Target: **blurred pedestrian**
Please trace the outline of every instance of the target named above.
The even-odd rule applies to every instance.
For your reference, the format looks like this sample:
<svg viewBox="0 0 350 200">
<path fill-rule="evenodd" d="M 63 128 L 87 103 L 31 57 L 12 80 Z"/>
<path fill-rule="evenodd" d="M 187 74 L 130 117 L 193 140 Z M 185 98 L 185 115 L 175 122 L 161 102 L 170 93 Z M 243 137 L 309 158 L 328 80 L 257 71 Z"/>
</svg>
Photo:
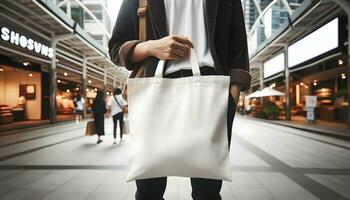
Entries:
<svg viewBox="0 0 350 200">
<path fill-rule="evenodd" d="M 106 112 L 106 105 L 104 97 L 104 93 L 102 91 L 98 91 L 96 96 L 94 100 L 93 101 L 92 108 L 94 121 L 95 131 L 98 137 L 97 144 L 101 143 L 102 141 L 101 136 L 105 135 L 104 124 L 104 120 Z"/>
<path fill-rule="evenodd" d="M 252 110 L 251 102 L 249 102 L 248 105 L 245 106 L 245 109 L 248 116 L 251 112 Z"/>
<path fill-rule="evenodd" d="M 249 89 L 251 77 L 249 73 L 249 60 L 247 48 L 247 42 L 241 0 L 149 0 L 147 6 L 141 6 L 148 0 L 124 0 L 121 7 L 109 44 L 109 52 L 112 60 L 116 65 L 125 67 L 129 70 L 138 70 L 145 66 L 144 77 L 153 77 L 159 60 L 168 60 L 167 65 L 164 71 L 166 78 L 179 78 L 192 75 L 191 68 L 183 62 L 188 55 L 191 47 L 195 50 L 202 75 L 223 75 L 230 76 L 231 82 L 227 116 L 227 126 L 229 143 L 231 139 L 233 121 L 240 91 Z M 192 196 L 194 200 L 221 200 L 220 192 L 222 185 L 222 180 L 218 180 L 199 178 L 191 178 Z M 162 200 L 166 187 L 167 177 L 137 180 L 136 200 Z M 142 28 L 146 27 L 146 41 L 142 41 Z M 142 21 L 145 15 L 146 22 Z"/>
<path fill-rule="evenodd" d="M 83 119 L 84 106 L 85 102 L 84 97 L 83 99 L 79 93 L 74 100 L 75 110 L 76 115 L 75 120 L 77 124 Z"/>
<path fill-rule="evenodd" d="M 107 104 L 113 118 L 113 135 L 114 137 L 113 144 L 115 144 L 117 143 L 116 139 L 117 127 L 118 120 L 119 121 L 120 133 L 120 142 L 122 141 L 123 137 L 123 124 L 124 114 L 124 110 L 126 110 L 126 105 L 127 105 L 126 101 L 122 98 L 122 90 L 119 88 L 115 88 L 113 95 L 109 100 L 108 104 Z"/>
</svg>

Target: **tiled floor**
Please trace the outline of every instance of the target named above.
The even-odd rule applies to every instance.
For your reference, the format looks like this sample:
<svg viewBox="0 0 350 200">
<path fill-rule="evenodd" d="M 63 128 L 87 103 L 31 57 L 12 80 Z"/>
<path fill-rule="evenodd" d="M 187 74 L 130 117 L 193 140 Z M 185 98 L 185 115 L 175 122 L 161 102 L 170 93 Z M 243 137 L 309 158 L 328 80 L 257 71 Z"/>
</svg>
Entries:
<svg viewBox="0 0 350 200">
<path fill-rule="evenodd" d="M 124 183 L 127 170 L 129 145 L 128 137 L 124 143 L 116 145 L 112 145 L 111 127 L 111 119 L 107 119 L 106 124 L 107 133 L 102 144 L 96 145 L 96 136 L 88 137 L 83 136 L 85 124 L 66 124 L 14 133 L 6 134 L 2 133 L 0 137 L 0 199 L 47 200 L 77 200 L 81 199 L 92 200 L 133 200 L 136 189 L 134 183 Z M 232 138 L 231 155 L 233 182 L 224 182 L 221 193 L 224 200 L 341 200 L 350 199 L 350 143 L 335 139 L 285 127 L 265 123 L 237 116 L 234 125 L 234 137 Z M 191 187 L 188 178 L 180 178 L 170 177 L 168 181 L 165 199 L 170 200 L 190 200 Z"/>
</svg>

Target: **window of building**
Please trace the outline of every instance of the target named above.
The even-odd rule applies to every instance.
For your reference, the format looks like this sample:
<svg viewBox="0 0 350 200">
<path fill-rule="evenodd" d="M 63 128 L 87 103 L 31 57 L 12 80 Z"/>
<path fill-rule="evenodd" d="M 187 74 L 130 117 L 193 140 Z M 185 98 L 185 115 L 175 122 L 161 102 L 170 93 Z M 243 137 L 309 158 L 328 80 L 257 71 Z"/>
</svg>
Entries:
<svg viewBox="0 0 350 200">
<path fill-rule="evenodd" d="M 82 8 L 78 7 L 76 8 L 71 8 L 71 15 L 72 19 L 76 22 L 83 28 L 84 28 L 83 10 Z"/>
<path fill-rule="evenodd" d="M 92 36 L 96 41 L 102 45 L 103 45 L 103 39 L 102 35 L 92 35 Z"/>
<path fill-rule="evenodd" d="M 103 18 L 102 10 L 91 10 L 92 14 L 101 22 L 102 22 Z M 84 15 L 86 22 L 89 22 L 94 21 L 93 17 L 88 14 L 90 13 L 85 12 Z"/>
</svg>

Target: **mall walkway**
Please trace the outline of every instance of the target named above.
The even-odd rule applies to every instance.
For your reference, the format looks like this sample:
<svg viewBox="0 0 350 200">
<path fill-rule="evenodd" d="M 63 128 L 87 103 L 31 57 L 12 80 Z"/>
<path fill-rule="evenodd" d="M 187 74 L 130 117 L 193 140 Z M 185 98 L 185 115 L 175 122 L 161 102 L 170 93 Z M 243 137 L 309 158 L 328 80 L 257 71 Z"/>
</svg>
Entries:
<svg viewBox="0 0 350 200">
<path fill-rule="evenodd" d="M 112 123 L 110 118 L 106 123 L 107 135 L 102 144 L 96 145 L 96 138 L 83 136 L 85 124 L 69 124 L 57 125 L 40 129 L 5 133 L 1 133 L 0 140 L 0 199 L 47 200 L 132 200 L 135 192 L 134 183 L 124 183 L 127 166 L 129 144 L 128 139 L 123 143 L 118 145 L 112 145 L 111 127 Z M 233 182 L 225 182 L 222 191 L 223 200 L 341 200 L 350 199 L 350 143 L 343 141 L 272 124 L 261 122 L 238 116 L 235 120 L 231 154 L 233 178 Z M 189 200 L 191 188 L 188 178 L 169 178 L 168 185 L 165 196 L 167 200 Z"/>
</svg>

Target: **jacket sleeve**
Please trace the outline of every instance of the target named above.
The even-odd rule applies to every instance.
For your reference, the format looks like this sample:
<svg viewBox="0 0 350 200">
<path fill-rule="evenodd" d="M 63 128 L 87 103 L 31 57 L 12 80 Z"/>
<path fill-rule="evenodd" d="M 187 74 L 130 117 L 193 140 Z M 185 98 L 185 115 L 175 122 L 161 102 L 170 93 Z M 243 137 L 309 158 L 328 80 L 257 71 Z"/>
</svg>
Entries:
<svg viewBox="0 0 350 200">
<path fill-rule="evenodd" d="M 240 85 L 242 91 L 248 90 L 250 87 L 251 77 L 249 71 L 250 66 L 249 65 L 249 58 L 247 44 L 247 39 L 244 21 L 242 6 L 240 0 L 232 0 L 232 17 L 230 31 L 230 38 L 229 43 L 230 41 L 229 59 L 228 64 L 229 62 L 229 74 L 231 78 L 231 83 Z"/>
<path fill-rule="evenodd" d="M 111 38 L 108 45 L 109 49 L 109 53 L 112 61 L 114 63 L 118 66 L 122 66 L 127 68 L 129 70 L 133 70 L 137 68 L 141 63 L 131 63 L 131 56 L 136 45 L 141 42 L 138 38 L 137 30 L 135 28 L 139 24 L 135 21 L 136 11 L 133 5 L 134 1 L 130 0 L 123 0 L 117 19 L 116 23 L 113 30 Z"/>
</svg>

